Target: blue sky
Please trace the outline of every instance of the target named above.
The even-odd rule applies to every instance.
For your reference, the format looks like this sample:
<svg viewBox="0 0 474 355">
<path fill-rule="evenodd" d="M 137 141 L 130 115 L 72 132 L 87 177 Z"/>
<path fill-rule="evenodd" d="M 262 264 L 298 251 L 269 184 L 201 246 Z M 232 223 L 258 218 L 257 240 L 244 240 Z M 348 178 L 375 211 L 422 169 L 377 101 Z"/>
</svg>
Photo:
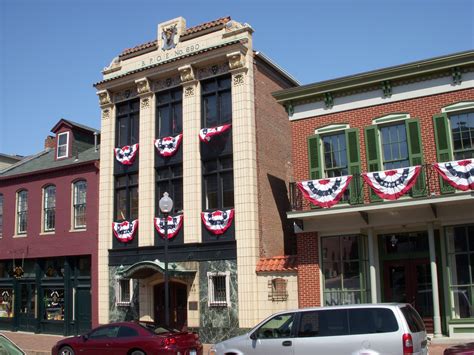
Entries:
<svg viewBox="0 0 474 355">
<path fill-rule="evenodd" d="M 0 153 L 27 155 L 43 150 L 43 141 L 58 120 L 63 117 L 100 129 L 99 102 L 92 84 L 101 80 L 101 70 L 124 49 L 155 39 L 157 24 L 179 16 L 186 18 L 188 27 L 228 15 L 240 22 L 248 22 L 254 29 L 254 48 L 264 53 L 304 84 L 320 81 L 467 50 L 474 49 L 474 0 L 295 0 L 289 1 L 269 0 L 170 0 L 0 0 Z"/>
</svg>

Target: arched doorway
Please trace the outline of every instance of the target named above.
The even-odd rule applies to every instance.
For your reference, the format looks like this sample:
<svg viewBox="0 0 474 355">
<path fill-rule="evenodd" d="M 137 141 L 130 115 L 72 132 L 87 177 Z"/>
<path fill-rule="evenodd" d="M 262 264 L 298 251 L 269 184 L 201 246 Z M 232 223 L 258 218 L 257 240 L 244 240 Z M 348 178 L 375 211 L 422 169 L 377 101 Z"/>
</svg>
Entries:
<svg viewBox="0 0 474 355">
<path fill-rule="evenodd" d="M 187 285 L 170 281 L 169 284 L 169 295 L 170 327 L 180 330 L 187 325 Z M 161 283 L 154 286 L 154 319 L 156 324 L 165 324 L 165 302 L 164 283 Z"/>
</svg>

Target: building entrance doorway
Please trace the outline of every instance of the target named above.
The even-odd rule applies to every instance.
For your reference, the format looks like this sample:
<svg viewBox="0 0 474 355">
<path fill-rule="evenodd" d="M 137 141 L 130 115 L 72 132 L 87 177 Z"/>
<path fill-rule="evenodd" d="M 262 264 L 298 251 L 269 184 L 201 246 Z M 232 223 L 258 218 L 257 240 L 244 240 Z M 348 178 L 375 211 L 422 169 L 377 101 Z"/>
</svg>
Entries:
<svg viewBox="0 0 474 355">
<path fill-rule="evenodd" d="M 418 259 L 407 259 L 384 261 L 384 302 L 390 302 L 409 303 L 416 309 L 422 318 L 429 333 L 433 333 L 433 311 L 431 273 L 429 260 L 424 258 Z"/>
<path fill-rule="evenodd" d="M 187 324 L 187 286 L 184 284 L 173 282 L 169 282 L 169 310 L 170 314 L 169 318 L 170 322 L 170 327 L 180 330 Z M 164 282 L 154 286 L 154 315 L 155 323 L 165 325 L 165 301 Z"/>
<path fill-rule="evenodd" d="M 18 284 L 19 288 L 19 298 L 18 321 L 18 330 L 32 332 L 36 331 L 37 326 L 36 311 L 36 287 L 35 283 L 29 282 L 22 282 Z"/>
</svg>

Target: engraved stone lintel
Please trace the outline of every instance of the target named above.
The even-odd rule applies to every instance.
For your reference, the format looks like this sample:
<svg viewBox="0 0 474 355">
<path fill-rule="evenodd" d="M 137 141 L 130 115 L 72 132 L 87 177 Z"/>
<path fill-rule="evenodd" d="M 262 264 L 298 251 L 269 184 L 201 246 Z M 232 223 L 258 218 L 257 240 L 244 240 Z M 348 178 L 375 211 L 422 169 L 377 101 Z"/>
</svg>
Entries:
<svg viewBox="0 0 474 355">
<path fill-rule="evenodd" d="M 150 108 L 151 95 L 144 97 L 141 98 L 140 103 L 140 109 L 146 109 Z"/>
<path fill-rule="evenodd" d="M 148 94 L 151 92 L 151 85 L 150 81 L 146 78 L 143 78 L 135 80 L 135 85 L 136 83 L 138 93 L 139 95 Z"/>
<path fill-rule="evenodd" d="M 181 81 L 183 82 L 187 82 L 195 80 L 195 75 L 194 68 L 190 65 L 184 65 L 186 66 L 179 67 L 178 70 L 180 74 Z"/>
<path fill-rule="evenodd" d="M 190 97 L 195 95 L 195 86 L 193 85 L 188 85 L 184 87 L 184 96 L 186 97 Z"/>
<path fill-rule="evenodd" d="M 233 84 L 234 86 L 238 86 L 244 84 L 244 75 L 243 73 L 239 73 L 233 76 Z"/>
<path fill-rule="evenodd" d="M 229 63 L 229 67 L 231 70 L 241 68 L 245 66 L 245 54 L 240 51 L 235 51 L 237 52 L 233 52 L 226 55 L 228 59 Z"/>
<path fill-rule="evenodd" d="M 107 90 L 101 90 L 96 93 L 99 97 L 100 106 L 111 105 L 112 103 L 112 98 L 111 93 Z"/>
</svg>

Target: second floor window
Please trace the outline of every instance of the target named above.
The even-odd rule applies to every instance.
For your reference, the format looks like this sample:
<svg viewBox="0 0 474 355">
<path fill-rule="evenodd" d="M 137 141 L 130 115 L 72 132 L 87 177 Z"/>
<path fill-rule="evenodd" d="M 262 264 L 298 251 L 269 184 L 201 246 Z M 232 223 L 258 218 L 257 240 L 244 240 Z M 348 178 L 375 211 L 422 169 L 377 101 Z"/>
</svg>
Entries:
<svg viewBox="0 0 474 355">
<path fill-rule="evenodd" d="M 57 158 L 64 158 L 68 157 L 69 139 L 69 132 L 62 132 L 64 133 L 59 133 L 57 137 Z"/>
<path fill-rule="evenodd" d="M 128 175 L 117 176 L 116 179 L 115 196 L 116 212 L 115 221 L 123 221 L 125 220 L 132 221 L 138 218 L 138 174 L 126 174 Z"/>
<path fill-rule="evenodd" d="M 157 137 L 163 138 L 161 137 L 175 136 L 182 132 L 182 88 L 178 88 L 178 89 L 157 93 L 156 97 L 157 109 Z"/>
<path fill-rule="evenodd" d="M 208 128 L 230 123 L 232 122 L 232 111 L 231 88 L 231 81 L 230 77 L 226 76 L 225 77 L 213 78 L 202 82 L 202 127 L 206 127 Z"/>
<path fill-rule="evenodd" d="M 157 204 L 162 197 L 164 192 L 168 192 L 173 201 L 173 212 L 177 212 L 183 210 L 183 177 L 182 179 L 183 172 L 181 163 L 176 165 L 166 166 L 161 167 L 157 169 L 156 184 L 157 182 L 156 190 L 157 196 L 156 200 Z M 159 206 L 156 210 L 159 211 Z"/>
<path fill-rule="evenodd" d="M 81 180 L 74 183 L 73 188 L 73 225 L 74 229 L 86 228 L 86 201 L 87 185 L 87 181 Z"/>
<path fill-rule="evenodd" d="M 117 105 L 117 124 L 116 128 L 117 134 L 117 139 L 116 146 L 121 148 L 127 145 L 131 145 L 139 143 L 139 100 L 133 100 L 118 104 Z"/>
<path fill-rule="evenodd" d="M 453 150 L 454 160 L 458 160 L 474 158 L 474 111 L 472 112 L 466 112 L 453 115 L 449 116 L 453 146 Z"/>
<path fill-rule="evenodd" d="M 24 190 L 22 190 L 17 193 L 17 234 L 26 234 L 27 232 L 27 224 L 28 202 L 28 191 Z"/>
<path fill-rule="evenodd" d="M 203 170 L 204 192 L 203 206 L 204 210 L 232 208 L 234 204 L 233 164 L 232 156 L 228 157 L 222 157 L 203 162 Z"/>
<path fill-rule="evenodd" d="M 342 133 L 334 134 L 321 137 L 323 146 L 324 167 L 325 177 L 333 177 L 349 175 L 348 170 L 347 152 L 346 145 L 346 136 L 344 132 Z"/>
<path fill-rule="evenodd" d="M 382 150 L 383 166 L 384 170 L 395 169 L 406 167 L 410 166 L 406 128 L 404 121 L 404 123 L 380 127 L 380 133 Z"/>
<path fill-rule="evenodd" d="M 3 205 L 4 203 L 3 194 L 0 194 L 0 238 L 2 238 L 3 234 Z"/>
<path fill-rule="evenodd" d="M 56 198 L 56 188 L 53 184 L 44 188 L 43 196 L 44 200 L 43 205 L 44 206 L 43 215 L 44 220 L 43 229 L 45 231 L 55 231 L 55 220 Z"/>
</svg>

